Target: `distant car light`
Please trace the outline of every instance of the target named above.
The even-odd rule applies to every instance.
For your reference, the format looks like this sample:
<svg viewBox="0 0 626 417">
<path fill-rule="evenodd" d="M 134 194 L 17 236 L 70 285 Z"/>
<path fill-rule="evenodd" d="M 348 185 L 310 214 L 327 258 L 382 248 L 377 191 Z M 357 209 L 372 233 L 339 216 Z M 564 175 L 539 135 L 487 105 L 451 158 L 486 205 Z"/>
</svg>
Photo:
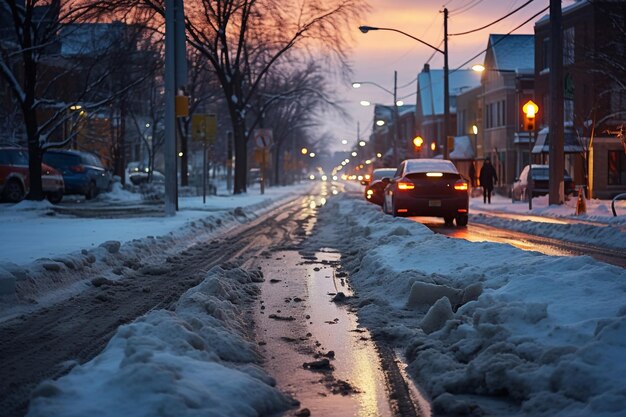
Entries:
<svg viewBox="0 0 626 417">
<path fill-rule="evenodd" d="M 401 190 L 411 190 L 415 188 L 414 184 L 409 182 L 398 182 L 398 189 Z"/>
<path fill-rule="evenodd" d="M 368 191 L 367 189 L 366 195 L 367 193 L 368 197 L 374 194 L 374 191 L 370 189 Z"/>
<path fill-rule="evenodd" d="M 321 181 L 327 181 L 328 177 L 326 175 L 322 175 L 321 179 L 323 180 Z"/>
<path fill-rule="evenodd" d="M 315 177 L 312 173 L 309 177 L 310 180 L 314 180 L 315 178 Z"/>
<path fill-rule="evenodd" d="M 334 180 L 332 181 L 337 181 L 338 180 L 338 176 L 337 175 L 333 175 L 332 179 Z"/>
<path fill-rule="evenodd" d="M 357 179 L 358 181 L 362 181 L 363 180 L 363 176 L 362 175 L 358 175 Z"/>
<path fill-rule="evenodd" d="M 370 180 L 371 179 L 371 175 L 369 174 L 367 174 L 363 177 L 367 180 Z"/>
</svg>

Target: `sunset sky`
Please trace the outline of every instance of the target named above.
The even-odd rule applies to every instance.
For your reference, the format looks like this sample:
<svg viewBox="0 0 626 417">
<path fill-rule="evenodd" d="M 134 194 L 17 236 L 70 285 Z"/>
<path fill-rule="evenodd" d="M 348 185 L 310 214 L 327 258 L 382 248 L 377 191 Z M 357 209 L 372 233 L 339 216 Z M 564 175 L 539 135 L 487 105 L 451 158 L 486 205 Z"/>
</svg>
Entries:
<svg viewBox="0 0 626 417">
<path fill-rule="evenodd" d="M 358 29 L 358 25 L 366 25 L 399 29 L 443 50 L 443 8 L 447 7 L 449 11 L 448 32 L 452 34 L 467 31 L 489 24 L 524 4 L 526 0 L 371 0 L 372 11 L 355 27 L 351 28 L 355 42 L 351 56 L 355 81 L 369 81 L 377 83 L 389 90 L 393 90 L 393 71 L 398 70 L 398 97 L 404 97 L 405 104 L 415 104 L 416 78 L 434 51 L 426 46 L 401 34 L 389 31 L 373 31 L 363 35 Z M 340 86 L 347 111 L 352 115 L 352 120 L 330 118 L 325 129 L 332 132 L 335 139 L 330 145 L 335 150 L 346 150 L 356 143 L 357 122 L 360 122 L 361 139 L 367 139 L 371 131 L 373 107 L 360 107 L 359 100 L 367 100 L 373 103 L 392 104 L 392 96 L 371 84 L 354 90 L 349 84 Z M 535 0 L 530 4 L 511 16 L 488 28 L 471 34 L 460 36 L 449 36 L 449 66 L 451 71 L 462 66 L 468 69 L 472 64 L 462 64 L 486 48 L 489 34 L 506 34 L 549 5 L 549 0 Z M 513 33 L 520 34 L 532 34 L 534 22 L 548 13 L 547 10 Z M 436 53 L 430 61 L 431 68 L 443 69 L 443 54 Z M 563 0 L 562 8 L 572 4 L 574 0 Z M 482 62 L 483 54 L 471 62 Z M 347 146 L 340 145 L 343 138 L 349 141 Z"/>
</svg>

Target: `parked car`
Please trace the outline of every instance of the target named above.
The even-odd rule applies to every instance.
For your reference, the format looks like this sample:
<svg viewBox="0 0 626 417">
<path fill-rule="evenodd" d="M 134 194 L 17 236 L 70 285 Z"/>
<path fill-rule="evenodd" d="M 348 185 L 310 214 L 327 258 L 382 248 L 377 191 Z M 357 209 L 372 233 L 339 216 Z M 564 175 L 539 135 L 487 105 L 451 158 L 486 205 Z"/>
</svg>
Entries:
<svg viewBox="0 0 626 417">
<path fill-rule="evenodd" d="M 371 175 L 371 179 L 366 186 L 364 191 L 366 200 L 372 203 L 383 206 L 384 191 L 386 184 L 381 180 L 384 178 L 392 178 L 396 172 L 396 168 L 378 168 L 373 171 Z"/>
<path fill-rule="evenodd" d="M 111 190 L 113 181 L 111 172 L 105 168 L 100 159 L 96 155 L 86 152 L 71 150 L 47 150 L 43 156 L 43 161 L 61 172 L 65 183 L 65 194 L 83 194 L 88 199 L 92 199 L 100 193 Z"/>
<path fill-rule="evenodd" d="M 402 162 L 397 169 L 393 178 L 386 178 L 382 180 L 386 185 L 384 192 L 383 211 L 397 216 L 406 216 L 410 215 L 443 217 L 446 224 L 451 224 L 455 219 L 457 226 L 466 226 L 468 222 L 469 194 L 469 182 L 462 177 L 451 161 L 440 159 L 410 159 Z"/>
<path fill-rule="evenodd" d="M 27 149 L 16 147 L 2 147 L 0 150 L 0 196 L 3 200 L 11 202 L 18 202 L 24 199 L 30 188 L 29 167 L 29 159 Z M 47 199 L 54 204 L 59 203 L 62 199 L 64 192 L 64 182 L 60 173 L 53 168 L 47 165 L 42 163 L 41 167 L 42 173 L 42 189 Z"/>
<path fill-rule="evenodd" d="M 549 194 L 549 165 L 542 165 L 532 164 L 532 174 L 531 178 L 533 183 L 532 190 L 533 197 Z M 519 177 L 513 184 L 511 191 L 511 196 L 513 200 L 528 200 L 528 183 L 529 167 L 527 164 L 522 170 Z M 564 189 L 565 195 L 573 195 L 575 192 L 575 185 L 571 177 L 566 170 L 564 172 Z"/>
</svg>

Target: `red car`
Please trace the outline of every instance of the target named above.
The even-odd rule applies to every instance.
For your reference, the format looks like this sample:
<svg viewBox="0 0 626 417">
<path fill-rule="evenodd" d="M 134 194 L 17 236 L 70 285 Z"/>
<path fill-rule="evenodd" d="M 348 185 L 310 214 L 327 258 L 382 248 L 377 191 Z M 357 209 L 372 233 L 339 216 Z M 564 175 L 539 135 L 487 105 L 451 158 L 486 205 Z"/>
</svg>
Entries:
<svg viewBox="0 0 626 417">
<path fill-rule="evenodd" d="M 451 161 L 439 159 L 409 159 L 401 163 L 392 179 L 382 179 L 387 184 L 384 193 L 383 211 L 397 216 L 426 216 L 443 217 L 446 224 L 451 224 L 455 219 L 457 226 L 462 227 L 468 224 L 469 191 L 468 181 L 462 177 Z"/>
<path fill-rule="evenodd" d="M 372 203 L 383 206 L 384 190 L 387 184 L 383 182 L 383 178 L 392 178 L 396 172 L 396 168 L 378 168 L 373 171 L 371 177 L 371 181 L 366 185 L 365 190 L 365 196 L 366 200 Z"/>
<path fill-rule="evenodd" d="M 28 152 L 26 149 L 14 147 L 0 147 L 0 198 L 6 201 L 15 203 L 20 201 L 25 197 L 28 192 L 30 187 L 28 161 Z M 55 169 L 47 165 L 42 163 L 42 187 L 47 199 L 54 204 L 59 203 L 62 199 L 64 192 L 64 183 L 62 175 Z"/>
</svg>

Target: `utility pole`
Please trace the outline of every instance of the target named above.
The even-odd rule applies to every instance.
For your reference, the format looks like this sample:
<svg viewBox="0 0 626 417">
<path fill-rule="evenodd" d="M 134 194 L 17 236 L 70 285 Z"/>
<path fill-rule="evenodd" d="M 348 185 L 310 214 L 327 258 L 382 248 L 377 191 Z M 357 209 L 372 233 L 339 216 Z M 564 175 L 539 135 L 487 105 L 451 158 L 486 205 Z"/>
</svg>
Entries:
<svg viewBox="0 0 626 417">
<path fill-rule="evenodd" d="M 165 43 L 165 99 L 164 132 L 165 136 L 164 145 L 165 175 L 165 214 L 173 217 L 178 208 L 177 187 L 176 121 L 176 109 L 175 102 L 178 88 L 183 88 L 186 83 L 187 69 L 186 65 L 185 48 L 184 15 L 183 0 L 165 0 L 165 24 L 166 28 Z"/>
<path fill-rule="evenodd" d="M 443 11 L 444 15 L 444 88 L 444 126 L 443 159 L 445 160 L 449 158 L 448 136 L 449 136 L 450 114 L 449 91 L 449 77 L 448 54 L 448 9 L 445 7 Z"/>
<path fill-rule="evenodd" d="M 550 85 L 549 140 L 549 204 L 563 204 L 564 200 L 564 138 L 563 87 L 563 56 L 561 0 L 550 0 L 550 32 L 551 52 L 549 81 Z"/>
<path fill-rule="evenodd" d="M 394 78 L 393 101 L 393 118 L 394 122 L 393 141 L 393 154 L 394 166 L 398 166 L 399 162 L 397 146 L 397 143 L 399 135 L 399 125 L 398 127 L 399 119 L 397 103 L 397 71 L 394 71 Z"/>
</svg>

